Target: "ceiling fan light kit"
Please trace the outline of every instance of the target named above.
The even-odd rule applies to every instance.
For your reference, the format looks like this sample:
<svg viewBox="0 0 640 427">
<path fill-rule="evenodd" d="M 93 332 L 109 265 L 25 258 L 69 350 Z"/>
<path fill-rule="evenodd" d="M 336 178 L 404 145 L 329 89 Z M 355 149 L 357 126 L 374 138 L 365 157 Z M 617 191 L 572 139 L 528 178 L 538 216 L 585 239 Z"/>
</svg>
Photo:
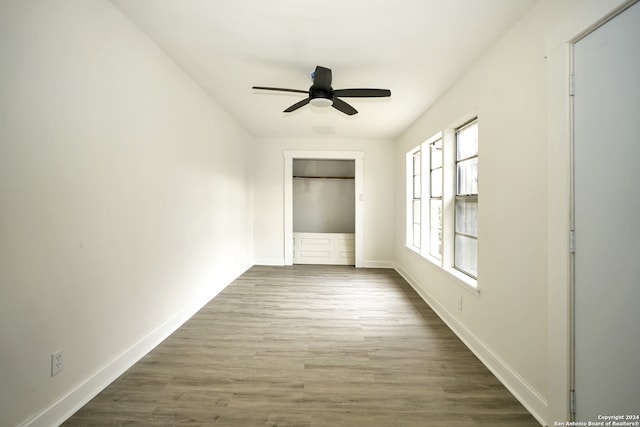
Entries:
<svg viewBox="0 0 640 427">
<path fill-rule="evenodd" d="M 310 100 L 310 104 L 317 107 L 323 107 L 323 108 L 331 106 L 333 104 L 333 100 L 328 98 L 324 98 L 318 97 L 319 98 L 314 98 Z"/>
<path fill-rule="evenodd" d="M 355 97 L 360 98 L 383 97 L 390 97 L 391 93 L 389 89 L 367 89 L 363 88 L 355 89 L 341 89 L 335 90 L 331 87 L 332 77 L 331 69 L 317 65 L 315 70 L 312 74 L 313 83 L 308 91 L 300 90 L 258 86 L 254 86 L 253 89 L 285 92 L 302 93 L 308 94 L 308 97 L 284 110 L 284 112 L 292 112 L 308 104 L 319 107 L 326 107 L 331 106 L 345 114 L 350 115 L 354 115 L 358 113 L 356 109 L 341 99 L 339 97 Z"/>
</svg>

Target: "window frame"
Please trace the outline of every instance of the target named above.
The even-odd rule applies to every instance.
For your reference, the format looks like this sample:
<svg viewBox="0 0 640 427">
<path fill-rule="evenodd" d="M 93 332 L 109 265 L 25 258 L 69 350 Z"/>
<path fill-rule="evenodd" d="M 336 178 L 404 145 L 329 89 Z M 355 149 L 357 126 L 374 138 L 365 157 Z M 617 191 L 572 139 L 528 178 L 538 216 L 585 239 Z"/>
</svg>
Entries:
<svg viewBox="0 0 640 427">
<path fill-rule="evenodd" d="M 442 259 L 430 255 L 430 234 L 431 214 L 430 210 L 431 192 L 431 181 L 430 177 L 431 167 L 431 163 L 430 148 L 432 143 L 443 140 L 443 163 L 442 167 L 444 171 L 444 147 L 443 132 L 439 132 L 423 142 L 406 153 L 406 166 L 407 198 L 406 247 L 439 266 L 442 267 Z M 414 181 L 413 158 L 418 152 L 421 160 L 419 184 L 421 189 L 420 206 L 421 206 L 420 219 L 421 232 L 420 237 L 420 247 L 413 245 L 413 201 Z M 442 190 L 444 197 L 444 184 Z M 425 201 L 428 205 L 425 209 Z"/>
<path fill-rule="evenodd" d="M 457 216 L 458 206 L 463 203 L 475 203 L 476 207 L 476 229 L 477 227 L 477 219 L 479 192 L 478 185 L 476 181 L 476 193 L 459 194 L 460 177 L 459 168 L 459 164 L 475 159 L 479 159 L 479 139 L 477 135 L 478 131 L 478 118 L 474 118 L 455 129 L 455 155 L 454 174 L 455 186 L 453 210 L 454 214 L 453 239 L 454 250 L 453 253 L 453 268 L 477 281 L 478 273 L 478 265 L 477 261 L 478 255 L 478 235 L 474 236 L 470 234 L 458 231 Z M 457 247 L 458 236 L 468 239 L 475 240 L 476 253 L 475 260 L 475 270 L 473 271 L 464 268 L 459 261 Z M 473 126 L 476 126 L 476 141 L 475 154 L 459 157 L 459 136 L 461 132 L 468 129 Z"/>
<path fill-rule="evenodd" d="M 441 263 L 443 258 L 444 234 L 443 235 L 444 225 L 444 142 L 441 133 L 434 136 L 424 143 L 428 146 L 429 160 L 429 172 L 428 176 L 429 184 L 429 211 L 428 215 L 429 233 L 428 241 L 429 245 L 428 254 L 432 257 L 436 259 Z M 440 236 L 440 249 L 438 254 L 432 253 L 433 245 L 433 234 L 434 228 L 438 229 Z M 437 223 L 438 227 L 434 227 L 434 219 L 432 204 L 435 201 L 440 203 L 440 214 Z M 433 149 L 439 142 L 441 151 L 439 166 L 434 167 Z M 434 180 L 433 182 L 434 172 L 440 172 L 439 182 L 440 180 L 439 196 L 434 194 Z"/>
<path fill-rule="evenodd" d="M 406 153 L 406 219 L 406 247 L 413 253 L 449 274 L 453 281 L 470 293 L 478 297 L 480 293 L 477 275 L 471 275 L 455 267 L 455 218 L 457 183 L 457 132 L 479 121 L 478 116 L 474 115 L 469 115 L 452 126 L 445 128 Z M 441 201 L 442 205 L 440 222 L 441 240 L 440 258 L 431 254 L 431 226 L 433 222 L 431 216 L 432 191 L 431 172 L 441 168 L 432 166 L 431 151 L 432 144 L 436 143 L 442 140 L 442 160 L 441 171 L 442 191 L 441 196 L 433 199 Z M 412 245 L 413 228 L 412 207 L 414 181 L 413 166 L 413 154 L 420 152 L 421 165 L 420 169 L 421 205 L 421 214 L 420 223 L 421 227 L 420 248 Z M 477 201 L 478 194 L 469 196 Z M 472 158 L 479 157 L 477 152 Z M 423 205 L 428 202 L 427 210 Z"/>
<path fill-rule="evenodd" d="M 422 250 L 422 193 L 423 186 L 422 183 L 422 151 L 421 146 L 419 146 L 410 153 L 410 161 L 411 169 L 410 190 L 411 194 L 409 206 L 410 225 L 410 229 L 408 232 L 408 242 L 411 246 L 413 248 L 419 252 Z M 419 182 L 419 194 L 416 196 L 416 182 Z M 416 174 L 416 159 L 418 160 L 419 168 L 418 172 Z M 418 205 L 418 214 L 416 219 L 416 205 Z M 416 227 L 420 228 L 418 233 L 416 236 Z M 416 245 L 416 240 L 418 241 Z"/>
</svg>

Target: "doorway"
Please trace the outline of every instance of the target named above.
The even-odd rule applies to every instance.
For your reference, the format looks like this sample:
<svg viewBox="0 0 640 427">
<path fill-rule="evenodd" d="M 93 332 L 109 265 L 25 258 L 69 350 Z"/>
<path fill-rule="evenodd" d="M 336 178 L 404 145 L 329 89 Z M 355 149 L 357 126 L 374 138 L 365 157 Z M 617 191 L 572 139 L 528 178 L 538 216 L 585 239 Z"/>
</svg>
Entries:
<svg viewBox="0 0 640 427">
<path fill-rule="evenodd" d="M 354 260 L 351 264 L 358 268 L 363 267 L 363 217 L 364 213 L 363 168 L 364 152 L 339 151 L 284 151 L 284 204 L 284 255 L 285 265 L 294 265 L 294 246 L 293 199 L 293 160 L 344 160 L 353 161 L 354 174 L 353 181 L 354 190 L 353 194 L 354 202 Z"/>
<path fill-rule="evenodd" d="M 293 216 L 294 264 L 355 265 L 355 162 L 351 160 L 303 159 L 293 159 Z"/>
<path fill-rule="evenodd" d="M 637 416 L 639 408 L 637 390 L 640 383 L 640 345 L 637 330 L 640 325 L 640 191 L 640 86 L 637 79 L 640 74 L 640 3 L 635 3 L 577 41 L 573 47 L 573 71 L 575 86 L 573 100 L 574 141 L 573 152 L 573 222 L 575 249 L 573 256 L 573 380 L 575 420 L 580 421 L 600 421 L 607 415 Z M 640 420 L 622 419 L 635 422 Z"/>
</svg>

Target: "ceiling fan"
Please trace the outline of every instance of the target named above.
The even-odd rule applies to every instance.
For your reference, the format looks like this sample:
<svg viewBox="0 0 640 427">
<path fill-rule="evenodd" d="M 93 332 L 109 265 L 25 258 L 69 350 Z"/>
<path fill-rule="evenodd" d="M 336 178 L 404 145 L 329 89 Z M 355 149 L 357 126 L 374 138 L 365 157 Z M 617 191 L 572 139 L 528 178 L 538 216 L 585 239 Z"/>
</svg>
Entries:
<svg viewBox="0 0 640 427">
<path fill-rule="evenodd" d="M 332 77 L 331 69 L 320 66 L 316 66 L 315 72 L 312 73 L 313 84 L 307 91 L 295 89 L 277 88 L 270 87 L 254 86 L 253 89 L 287 92 L 300 93 L 308 94 L 308 97 L 284 110 L 284 112 L 292 112 L 310 103 L 315 106 L 327 107 L 330 106 L 350 116 L 358 113 L 358 111 L 339 97 L 352 97 L 359 98 L 382 97 L 389 97 L 391 94 L 390 90 L 384 89 L 369 89 L 365 88 L 351 89 L 339 89 L 335 90 L 331 87 Z"/>
</svg>

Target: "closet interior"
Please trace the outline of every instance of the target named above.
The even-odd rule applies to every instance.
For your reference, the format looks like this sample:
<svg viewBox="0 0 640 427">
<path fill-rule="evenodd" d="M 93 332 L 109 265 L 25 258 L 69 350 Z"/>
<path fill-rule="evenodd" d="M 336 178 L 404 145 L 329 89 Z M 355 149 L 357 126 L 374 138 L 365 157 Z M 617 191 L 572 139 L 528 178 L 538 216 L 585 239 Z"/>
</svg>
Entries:
<svg viewBox="0 0 640 427">
<path fill-rule="evenodd" d="M 293 216 L 294 264 L 312 264 L 355 265 L 355 161 L 349 160 L 293 159 Z"/>
</svg>

